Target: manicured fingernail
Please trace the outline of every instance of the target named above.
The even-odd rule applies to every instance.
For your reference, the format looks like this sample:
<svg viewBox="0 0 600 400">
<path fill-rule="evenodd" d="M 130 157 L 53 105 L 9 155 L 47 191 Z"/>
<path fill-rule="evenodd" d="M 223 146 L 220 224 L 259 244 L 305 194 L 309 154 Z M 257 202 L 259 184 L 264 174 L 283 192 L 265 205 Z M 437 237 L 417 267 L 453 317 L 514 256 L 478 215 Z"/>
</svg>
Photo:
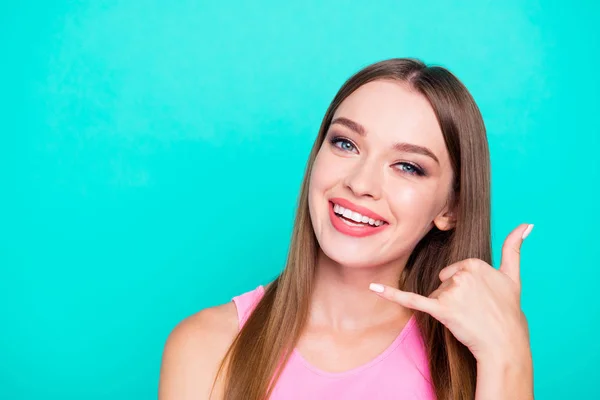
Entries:
<svg viewBox="0 0 600 400">
<path fill-rule="evenodd" d="M 380 284 L 372 283 L 371 283 L 369 287 L 370 289 L 371 290 L 375 292 L 382 293 L 384 290 L 384 286 Z"/>
<path fill-rule="evenodd" d="M 529 224 L 529 225 L 525 231 L 523 232 L 522 237 L 523 240 L 529 235 L 532 230 L 534 226 L 533 224 Z"/>
</svg>

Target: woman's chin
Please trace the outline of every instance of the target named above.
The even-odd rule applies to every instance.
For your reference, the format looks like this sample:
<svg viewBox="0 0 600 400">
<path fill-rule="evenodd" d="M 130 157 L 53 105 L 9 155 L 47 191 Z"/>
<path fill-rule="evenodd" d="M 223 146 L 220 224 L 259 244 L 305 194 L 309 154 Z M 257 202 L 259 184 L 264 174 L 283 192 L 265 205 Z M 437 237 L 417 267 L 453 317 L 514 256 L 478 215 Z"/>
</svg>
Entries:
<svg viewBox="0 0 600 400">
<path fill-rule="evenodd" d="M 362 252 L 349 252 L 339 248 L 335 249 L 327 249 L 321 248 L 326 257 L 327 257 L 336 265 L 346 268 L 353 268 L 357 269 L 362 268 L 371 268 L 376 267 L 379 263 L 371 256 Z"/>
</svg>

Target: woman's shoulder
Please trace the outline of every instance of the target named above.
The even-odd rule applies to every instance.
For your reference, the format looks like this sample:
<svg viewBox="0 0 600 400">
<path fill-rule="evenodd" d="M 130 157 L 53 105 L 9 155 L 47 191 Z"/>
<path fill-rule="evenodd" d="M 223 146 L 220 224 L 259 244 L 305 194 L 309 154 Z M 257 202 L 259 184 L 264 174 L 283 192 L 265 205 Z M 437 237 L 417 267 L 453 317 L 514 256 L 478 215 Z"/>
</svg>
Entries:
<svg viewBox="0 0 600 400">
<path fill-rule="evenodd" d="M 179 322 L 169 335 L 164 346 L 159 385 L 159 400 L 208 398 L 219 367 L 228 349 L 239 331 L 241 325 L 266 288 L 260 285 L 255 289 L 235 297 L 230 301 L 224 304 L 204 309 L 190 316 Z M 216 398 L 220 398 L 221 385 L 218 381 L 214 393 Z"/>
<path fill-rule="evenodd" d="M 238 331 L 238 317 L 235 304 L 231 301 L 225 304 L 204 309 L 184 319 L 172 330 L 167 339 L 164 347 L 159 388 L 159 396 L 160 400 L 199 398 L 207 398 L 218 369 L 221 362 Z"/>
<path fill-rule="evenodd" d="M 235 304 L 231 301 L 226 303 L 216 306 L 206 308 L 186 318 L 177 324 L 169 336 L 167 342 L 172 339 L 185 342 L 192 340 L 197 341 L 199 344 L 204 343 L 208 340 L 218 340 L 227 337 L 233 338 L 237 333 L 238 329 L 238 318 Z"/>
</svg>

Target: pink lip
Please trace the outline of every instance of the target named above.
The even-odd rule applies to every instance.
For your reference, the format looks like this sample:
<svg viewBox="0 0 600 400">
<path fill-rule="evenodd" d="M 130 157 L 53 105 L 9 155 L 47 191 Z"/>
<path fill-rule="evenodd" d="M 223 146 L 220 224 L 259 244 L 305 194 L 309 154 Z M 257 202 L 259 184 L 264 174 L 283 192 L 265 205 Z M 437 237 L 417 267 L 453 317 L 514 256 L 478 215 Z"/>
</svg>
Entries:
<svg viewBox="0 0 600 400">
<path fill-rule="evenodd" d="M 351 226 L 342 221 L 341 217 L 340 217 L 333 212 L 334 207 L 334 203 L 329 202 L 329 213 L 331 222 L 335 229 L 342 233 L 350 236 L 359 237 L 363 237 L 372 235 L 377 233 L 386 228 L 389 224 L 385 223 L 377 227 L 369 226 Z"/>
<path fill-rule="evenodd" d="M 375 220 L 380 220 L 386 222 L 384 218 L 378 214 L 364 207 L 359 206 L 345 199 L 341 198 L 331 198 L 330 201 L 343 207 L 359 213 Z"/>
</svg>

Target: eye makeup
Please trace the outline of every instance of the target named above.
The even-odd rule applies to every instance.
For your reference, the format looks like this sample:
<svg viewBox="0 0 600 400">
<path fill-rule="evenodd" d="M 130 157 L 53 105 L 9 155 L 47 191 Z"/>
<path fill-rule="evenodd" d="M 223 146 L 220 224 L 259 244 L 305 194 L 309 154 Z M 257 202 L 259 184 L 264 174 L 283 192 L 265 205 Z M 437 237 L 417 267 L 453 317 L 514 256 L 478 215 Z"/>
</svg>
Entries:
<svg viewBox="0 0 600 400">
<path fill-rule="evenodd" d="M 345 152 L 348 151 L 357 150 L 355 144 L 350 140 L 342 136 L 334 135 L 328 138 L 328 140 L 331 146 L 335 147 L 337 150 Z M 396 168 L 401 172 L 408 174 L 422 177 L 427 176 L 426 171 L 418 165 L 414 163 L 408 162 L 399 162 L 392 165 L 397 166 L 403 166 L 409 168 L 408 170 Z"/>
</svg>

